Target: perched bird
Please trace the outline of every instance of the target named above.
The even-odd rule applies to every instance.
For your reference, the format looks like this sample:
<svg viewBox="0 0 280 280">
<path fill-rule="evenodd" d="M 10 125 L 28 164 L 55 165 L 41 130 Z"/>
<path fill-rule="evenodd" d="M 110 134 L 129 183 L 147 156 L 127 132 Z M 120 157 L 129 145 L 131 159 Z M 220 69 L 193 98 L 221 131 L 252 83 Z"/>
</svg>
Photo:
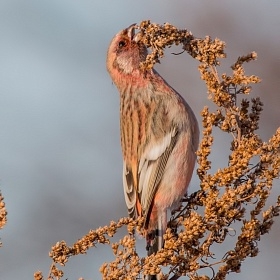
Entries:
<svg viewBox="0 0 280 280">
<path fill-rule="evenodd" d="M 167 209 L 176 207 L 186 193 L 193 171 L 196 159 L 196 151 L 198 147 L 199 131 L 197 120 L 192 110 L 183 97 L 172 88 L 154 69 L 144 71 L 139 64 L 144 61 L 148 52 L 146 47 L 135 33 L 136 25 L 134 24 L 115 35 L 110 44 L 107 55 L 107 69 L 120 94 L 120 119 L 121 141 L 123 160 L 123 182 L 125 199 L 130 217 L 135 218 L 141 215 L 145 219 L 144 227 L 149 255 L 164 246 L 162 237 L 167 227 Z"/>
</svg>

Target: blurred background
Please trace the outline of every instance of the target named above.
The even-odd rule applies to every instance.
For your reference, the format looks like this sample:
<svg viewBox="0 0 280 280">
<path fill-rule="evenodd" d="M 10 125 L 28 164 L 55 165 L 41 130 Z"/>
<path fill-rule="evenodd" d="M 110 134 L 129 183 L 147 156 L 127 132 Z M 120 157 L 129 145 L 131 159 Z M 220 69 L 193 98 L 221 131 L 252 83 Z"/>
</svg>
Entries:
<svg viewBox="0 0 280 280">
<path fill-rule="evenodd" d="M 263 1 L 205 1 L 201 0 L 185 1 L 146 0 L 138 1 L 40 0 L 1 0 L 0 9 L 0 188 L 4 196 L 8 213 L 8 224 L 0 233 L 3 246 L 0 250 L 0 279 L 33 279 L 34 271 L 41 270 L 46 278 L 51 263 L 48 254 L 52 245 L 61 240 L 71 244 L 90 230 L 127 215 L 122 188 L 122 161 L 119 136 L 119 95 L 106 70 L 105 64 L 107 48 L 112 38 L 117 32 L 133 23 L 146 19 L 159 23 L 169 22 L 177 27 L 190 29 L 197 38 L 209 35 L 226 41 L 228 58 L 223 63 L 223 71 L 230 73 L 229 66 L 240 56 L 256 50 L 259 59 L 245 66 L 247 73 L 259 75 L 263 83 L 254 86 L 253 96 L 260 96 L 265 105 L 259 133 L 266 141 L 279 126 L 280 86 L 279 74 L 280 70 L 280 4 L 279 0 Z M 186 98 L 200 120 L 199 112 L 204 106 L 209 104 L 204 83 L 200 79 L 197 69 L 198 63 L 186 54 L 175 56 L 168 50 L 166 57 L 157 68 L 163 77 Z M 264 235 L 260 243 L 260 253 L 258 257 L 246 260 L 239 274 L 231 274 L 227 279 L 279 279 L 280 223 L 278 219 L 269 235 Z M 98 269 L 101 264 L 112 259 L 111 248 L 103 245 L 89 251 L 87 255 L 72 258 L 64 269 L 66 279 L 101 279 Z M 230 139 L 218 137 L 212 158 L 214 168 L 221 167 L 225 164 Z M 190 192 L 196 191 L 200 185 L 195 175 L 190 186 Z M 279 182 L 275 182 L 274 200 L 279 192 Z"/>
</svg>

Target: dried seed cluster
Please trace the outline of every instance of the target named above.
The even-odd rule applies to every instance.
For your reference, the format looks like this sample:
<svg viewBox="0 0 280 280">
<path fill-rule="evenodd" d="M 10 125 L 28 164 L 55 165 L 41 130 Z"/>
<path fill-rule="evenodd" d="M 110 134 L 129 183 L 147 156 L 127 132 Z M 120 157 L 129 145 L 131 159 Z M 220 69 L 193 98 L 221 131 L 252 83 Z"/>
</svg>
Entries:
<svg viewBox="0 0 280 280">
<path fill-rule="evenodd" d="M 4 198 L 1 193 L 0 191 L 0 229 L 1 229 L 6 225 L 7 221 L 7 212 L 5 207 Z M 0 246 L 1 248 L 2 244 L 0 241 Z"/>
<path fill-rule="evenodd" d="M 4 198 L 1 193 L 0 191 L 0 229 L 2 229 L 5 225 L 7 221 L 7 212 L 5 206 Z"/>
<path fill-rule="evenodd" d="M 190 31 L 185 30 L 187 29 L 179 30 L 174 26 L 168 23 L 161 25 L 152 23 L 148 20 L 146 21 L 142 21 L 139 26 L 139 34 L 137 35 L 140 39 L 147 47 L 151 49 L 151 53 L 147 57 L 146 61 L 142 64 L 142 68 L 147 69 L 151 69 L 155 63 L 159 63 L 161 58 L 164 56 L 164 48 L 169 47 L 173 45 L 177 45 L 182 44 L 183 50 L 188 52 L 191 56 L 195 58 L 201 62 L 207 63 L 209 65 L 219 65 L 218 58 L 225 58 L 224 48 L 226 44 L 218 39 L 213 40 L 208 36 L 204 39 L 195 38 Z"/>
<path fill-rule="evenodd" d="M 112 221 L 109 226 L 101 227 L 95 230 L 91 230 L 88 234 L 84 236 L 75 243 L 70 247 L 68 247 L 65 241 L 58 242 L 53 246 L 49 255 L 55 263 L 59 263 L 60 265 L 64 266 L 70 257 L 76 255 L 85 254 L 89 248 L 94 247 L 97 243 L 106 244 L 110 244 L 109 238 L 115 235 L 118 229 L 126 225 L 129 233 L 132 235 L 134 228 L 138 229 L 142 228 L 143 223 L 143 219 L 133 220 L 130 218 L 123 218 L 116 222 Z"/>
<path fill-rule="evenodd" d="M 152 51 L 142 67 L 149 70 L 163 56 L 164 48 L 173 45 L 182 44 L 183 50 L 200 61 L 199 69 L 201 78 L 206 84 L 208 96 L 216 106 L 216 110 L 212 112 L 206 107 L 201 111 L 203 130 L 203 135 L 197 155 L 199 165 L 197 171 L 200 181 L 200 190 L 183 199 L 182 204 L 173 214 L 164 237 L 165 243 L 163 249 L 148 257 L 140 257 L 136 250 L 136 240 L 133 235 L 134 231 L 141 231 L 143 219 L 134 220 L 124 218 L 105 227 L 91 231 L 70 247 L 63 241 L 53 246 L 50 255 L 54 262 L 64 265 L 71 256 L 82 254 L 98 243 L 109 244 L 111 238 L 120 227 L 127 226 L 128 234 L 118 242 L 111 245 L 115 260 L 109 263 L 104 263 L 100 269 L 103 279 L 142 279 L 143 275 L 157 274 L 159 279 L 169 279 L 174 280 L 186 275 L 193 280 L 223 280 L 231 272 L 239 272 L 243 261 L 248 257 L 255 257 L 258 253 L 258 243 L 262 235 L 270 231 L 274 219 L 280 213 L 280 195 L 276 200 L 274 205 L 266 206 L 274 180 L 280 177 L 280 127 L 268 142 L 264 142 L 256 132 L 263 107 L 262 101 L 258 98 L 249 100 L 243 97 L 250 93 L 252 84 L 258 83 L 260 79 L 254 75 L 246 76 L 243 64 L 256 59 L 256 52 L 238 58 L 231 68 L 232 74 L 219 74 L 216 67 L 220 64 L 220 59 L 225 57 L 225 43 L 217 39 L 213 40 L 209 37 L 198 39 L 186 30 L 179 30 L 166 22 L 163 26 L 144 21 L 139 26 L 139 35 L 141 40 Z M 217 170 L 212 170 L 211 162 L 209 158 L 214 141 L 213 128 L 233 136 L 228 154 L 228 165 Z M 225 250 L 224 256 L 219 259 L 213 259 L 218 245 L 223 244 L 223 248 L 232 243 Z M 52 266 L 48 279 L 61 279 L 61 271 Z M 33 276 L 37 280 L 43 280 L 41 272 Z"/>
<path fill-rule="evenodd" d="M 103 275 L 103 279 L 109 279 L 107 280 L 115 279 L 119 279 L 123 280 L 128 279 L 136 279 L 139 274 L 140 274 L 142 265 L 142 260 L 138 255 L 136 251 L 136 246 L 135 248 L 136 242 L 135 238 L 130 235 L 126 236 L 117 243 L 112 244 L 112 249 L 115 256 L 115 260 L 108 264 L 105 263 L 101 266 L 100 271 Z"/>
</svg>

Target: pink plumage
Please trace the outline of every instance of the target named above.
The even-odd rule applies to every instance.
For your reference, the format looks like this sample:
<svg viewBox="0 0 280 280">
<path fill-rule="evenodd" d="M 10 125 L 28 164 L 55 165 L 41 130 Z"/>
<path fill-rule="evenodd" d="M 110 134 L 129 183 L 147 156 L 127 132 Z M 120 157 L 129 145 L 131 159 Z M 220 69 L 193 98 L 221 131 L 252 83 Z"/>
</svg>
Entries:
<svg viewBox="0 0 280 280">
<path fill-rule="evenodd" d="M 121 142 L 123 157 L 123 182 L 125 199 L 129 214 L 133 218 L 140 216 L 145 217 L 145 233 L 148 241 L 157 228 L 160 237 L 167 228 L 167 209 L 177 206 L 187 190 L 194 168 L 199 137 L 199 130 L 196 118 L 192 110 L 185 100 L 153 69 L 149 70 L 142 70 L 139 65 L 147 57 L 147 49 L 144 44 L 140 42 L 135 34 L 135 24 L 118 33 L 113 39 L 109 47 L 107 57 L 107 69 L 120 93 L 120 118 Z M 162 243 L 162 237 L 157 246 L 161 249 Z"/>
</svg>

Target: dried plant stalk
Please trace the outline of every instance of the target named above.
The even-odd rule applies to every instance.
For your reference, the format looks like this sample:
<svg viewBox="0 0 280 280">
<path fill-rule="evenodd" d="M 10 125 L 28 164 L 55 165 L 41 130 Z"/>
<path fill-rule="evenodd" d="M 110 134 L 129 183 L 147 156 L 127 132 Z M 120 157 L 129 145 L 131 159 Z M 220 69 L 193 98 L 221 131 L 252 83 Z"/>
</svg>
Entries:
<svg viewBox="0 0 280 280">
<path fill-rule="evenodd" d="M 7 221 L 7 213 L 5 205 L 4 198 L 1 193 L 0 191 L 0 229 L 1 229 L 6 225 Z M 2 244 L 0 241 L 0 246 L 1 248 Z"/>
<path fill-rule="evenodd" d="M 137 253 L 135 246 L 136 240 L 133 236 L 134 231 L 140 231 L 143 223 L 142 218 L 135 221 L 125 218 L 104 227 L 90 232 L 70 247 L 63 241 L 53 246 L 50 255 L 54 262 L 64 266 L 70 256 L 82 254 L 97 243 L 110 244 L 110 239 L 120 227 L 127 226 L 128 234 L 117 243 L 111 244 L 112 250 L 116 258 L 110 263 L 104 263 L 100 269 L 103 279 L 141 279 L 142 275 L 157 274 L 159 279 L 170 279 L 174 280 L 186 275 L 192 280 L 225 279 L 229 272 L 239 272 L 243 261 L 248 257 L 255 257 L 258 253 L 258 243 L 262 235 L 270 231 L 274 217 L 279 216 L 280 206 L 280 195 L 272 206 L 265 206 L 273 185 L 273 181 L 279 177 L 280 169 L 280 127 L 266 144 L 255 131 L 259 128 L 259 121 L 263 105 L 259 98 L 249 100 L 243 97 L 251 92 L 251 85 L 260 81 L 258 77 L 253 75 L 249 76 L 245 75 L 243 64 L 256 59 L 257 55 L 253 52 L 245 56 L 239 57 L 232 67 L 231 75 L 219 74 L 217 68 L 220 64 L 220 59 L 225 58 L 225 43 L 217 39 L 212 40 L 209 36 L 204 39 L 195 38 L 188 30 L 179 30 L 168 23 L 163 25 L 153 24 L 148 21 L 143 21 L 139 26 L 139 35 L 142 41 L 151 51 L 142 67 L 149 69 L 163 57 L 165 47 L 182 44 L 184 52 L 188 52 L 192 57 L 200 61 L 199 69 L 201 78 L 206 84 L 208 96 L 216 106 L 216 110 L 212 112 L 206 107 L 201 111 L 203 130 L 203 135 L 198 152 L 198 167 L 197 171 L 200 181 L 200 190 L 183 199 L 181 207 L 174 211 L 164 238 L 165 242 L 163 249 L 148 257 L 140 257 Z M 212 131 L 216 126 L 221 132 L 233 135 L 228 156 L 228 166 L 218 169 L 215 173 L 211 168 L 209 157 L 214 140 Z M 220 259 L 212 259 L 221 244 L 225 245 L 228 240 L 235 244 L 228 248 Z M 60 279 L 61 275 L 53 264 L 48 279 Z M 42 275 L 38 272 L 37 280 L 43 280 Z"/>
</svg>

